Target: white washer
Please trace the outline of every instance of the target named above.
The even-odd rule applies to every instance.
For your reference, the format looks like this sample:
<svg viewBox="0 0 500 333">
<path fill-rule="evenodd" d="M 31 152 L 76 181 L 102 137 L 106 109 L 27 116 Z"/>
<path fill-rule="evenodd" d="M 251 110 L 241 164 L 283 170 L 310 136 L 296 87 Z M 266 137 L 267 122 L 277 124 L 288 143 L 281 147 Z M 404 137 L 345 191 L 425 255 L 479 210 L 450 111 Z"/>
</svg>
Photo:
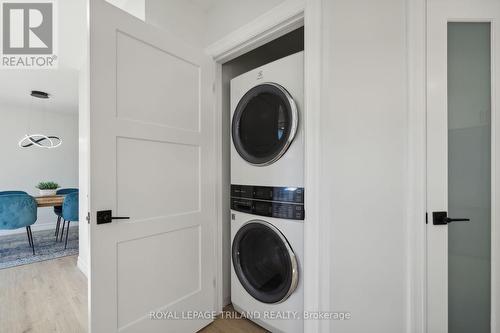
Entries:
<svg viewBox="0 0 500 333">
<path fill-rule="evenodd" d="M 303 332 L 303 292 L 302 271 L 303 249 L 303 221 L 257 216 L 241 212 L 233 211 L 231 225 L 232 253 L 231 284 L 231 297 L 234 308 L 241 313 L 253 316 L 252 320 L 272 332 L 279 332 L 296 333 Z"/>
<path fill-rule="evenodd" d="M 303 52 L 299 52 L 260 67 L 232 79 L 230 84 L 231 100 L 231 184 L 292 187 L 303 187 L 304 181 L 304 146 L 303 123 L 303 84 L 304 77 Z"/>
</svg>

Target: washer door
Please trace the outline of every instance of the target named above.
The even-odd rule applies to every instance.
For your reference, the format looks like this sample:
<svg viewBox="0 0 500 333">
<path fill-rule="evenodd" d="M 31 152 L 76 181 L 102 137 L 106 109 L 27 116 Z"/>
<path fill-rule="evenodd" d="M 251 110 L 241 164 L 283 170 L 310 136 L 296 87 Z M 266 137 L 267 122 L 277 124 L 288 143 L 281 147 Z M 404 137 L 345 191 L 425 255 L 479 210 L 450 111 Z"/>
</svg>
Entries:
<svg viewBox="0 0 500 333">
<path fill-rule="evenodd" d="M 254 87 L 247 92 L 242 98 L 238 104 L 234 113 L 232 123 L 232 135 L 234 146 L 241 157 L 251 164 L 263 166 L 271 164 L 279 159 L 286 151 L 292 142 L 296 133 L 298 121 L 298 114 L 296 105 L 291 95 L 280 85 L 273 83 L 265 83 Z"/>
<path fill-rule="evenodd" d="M 296 258 L 294 253 L 287 241 L 280 231 L 272 225 L 266 222 L 259 220 L 254 220 L 247 223 L 240 228 L 233 239 L 232 252 L 233 265 L 237 276 L 241 284 L 250 295 L 256 299 L 264 303 L 278 303 L 282 302 L 288 298 L 296 288 L 298 281 L 298 269 Z"/>
</svg>

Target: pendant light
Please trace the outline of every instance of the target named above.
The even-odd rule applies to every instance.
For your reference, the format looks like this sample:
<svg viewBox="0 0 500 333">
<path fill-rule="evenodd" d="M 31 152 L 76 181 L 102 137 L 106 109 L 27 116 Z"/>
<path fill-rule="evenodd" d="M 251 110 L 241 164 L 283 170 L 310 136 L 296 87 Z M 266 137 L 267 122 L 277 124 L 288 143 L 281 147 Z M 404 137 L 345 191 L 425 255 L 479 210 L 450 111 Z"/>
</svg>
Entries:
<svg viewBox="0 0 500 333">
<path fill-rule="evenodd" d="M 26 134 L 18 143 L 19 147 L 24 148 L 35 146 L 42 148 L 50 149 L 59 147 L 62 143 L 62 140 L 58 136 L 39 134 Z M 45 99 L 49 99 L 50 95 L 48 93 L 41 91 L 34 90 L 29 94 L 34 98 Z"/>
</svg>

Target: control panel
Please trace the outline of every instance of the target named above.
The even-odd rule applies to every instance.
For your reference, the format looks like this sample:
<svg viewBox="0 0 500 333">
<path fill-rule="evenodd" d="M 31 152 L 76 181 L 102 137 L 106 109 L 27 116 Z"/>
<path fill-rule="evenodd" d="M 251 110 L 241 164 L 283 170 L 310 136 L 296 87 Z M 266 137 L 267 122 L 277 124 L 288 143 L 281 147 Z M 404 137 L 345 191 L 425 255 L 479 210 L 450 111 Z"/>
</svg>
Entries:
<svg viewBox="0 0 500 333">
<path fill-rule="evenodd" d="M 240 185 L 231 185 L 231 197 L 243 198 L 259 200 L 286 202 L 304 204 L 304 188 L 292 187 L 276 187 L 262 186 Z"/>
<path fill-rule="evenodd" d="M 231 185 L 231 209 L 238 211 L 256 215 L 278 218 L 304 220 L 305 213 L 304 208 L 304 188 L 251 186 L 245 185 Z"/>
</svg>

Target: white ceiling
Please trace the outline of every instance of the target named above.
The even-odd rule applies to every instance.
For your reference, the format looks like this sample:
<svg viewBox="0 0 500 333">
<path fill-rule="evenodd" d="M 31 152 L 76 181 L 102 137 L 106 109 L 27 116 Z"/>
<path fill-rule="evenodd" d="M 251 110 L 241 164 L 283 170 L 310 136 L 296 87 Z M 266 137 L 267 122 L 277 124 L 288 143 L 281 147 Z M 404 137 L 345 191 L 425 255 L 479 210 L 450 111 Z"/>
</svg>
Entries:
<svg viewBox="0 0 500 333">
<path fill-rule="evenodd" d="M 78 112 L 78 71 L 73 69 L 59 69 L 57 70 L 4 70 L 0 76 L 0 109 L 5 108 L 28 109 L 39 109 L 43 104 L 43 110 L 47 111 L 62 112 Z M 31 90 L 40 90 L 50 94 L 50 98 L 47 100 L 36 99 L 30 96 Z"/>
<path fill-rule="evenodd" d="M 190 0 L 191 3 L 200 8 L 205 12 L 210 10 L 215 7 L 223 1 L 219 0 Z"/>
<path fill-rule="evenodd" d="M 58 48 L 57 52 L 59 63 L 58 69 L 46 70 L 22 70 L 18 69 L 0 70 L 0 112 L 4 107 L 15 108 L 35 108 L 41 104 L 40 100 L 36 101 L 29 95 L 32 90 L 41 90 L 50 94 L 51 98 L 43 103 L 49 110 L 59 112 L 78 112 L 78 72 L 82 65 L 84 60 L 86 29 L 86 7 L 85 0 L 72 0 L 70 1 L 58 1 L 59 24 L 58 31 Z"/>
</svg>

